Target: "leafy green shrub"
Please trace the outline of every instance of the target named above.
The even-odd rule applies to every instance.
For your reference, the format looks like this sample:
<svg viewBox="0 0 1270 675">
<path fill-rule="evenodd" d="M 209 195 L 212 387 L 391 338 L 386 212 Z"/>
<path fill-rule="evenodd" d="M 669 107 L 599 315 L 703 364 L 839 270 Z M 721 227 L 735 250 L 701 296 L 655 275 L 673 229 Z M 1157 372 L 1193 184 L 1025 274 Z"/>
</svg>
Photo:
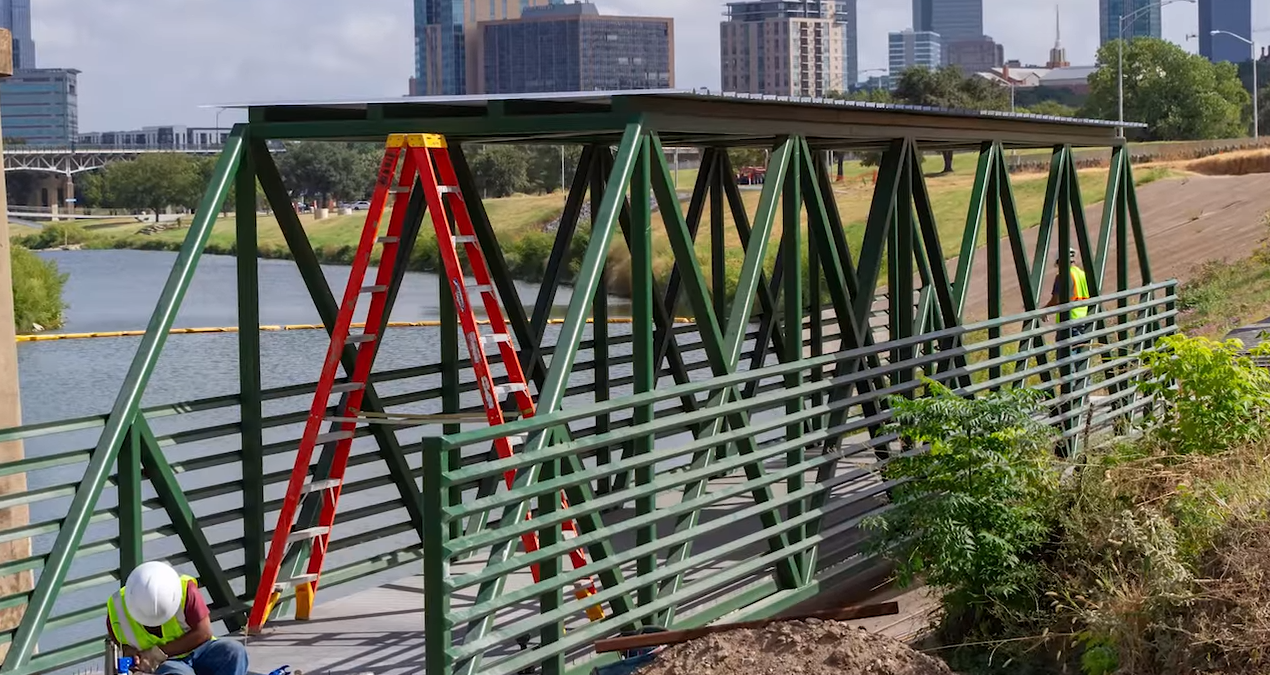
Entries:
<svg viewBox="0 0 1270 675">
<path fill-rule="evenodd" d="M 521 238 L 504 244 L 503 249 L 506 262 L 513 276 L 517 278 L 532 281 L 537 281 L 543 279 L 554 242 L 554 235 L 540 232 L 526 232 Z"/>
<path fill-rule="evenodd" d="M 92 240 L 93 236 L 80 225 L 69 222 L 53 222 L 44 226 L 39 232 L 23 236 L 18 239 L 18 243 L 27 248 L 36 250 L 76 244 L 84 244 Z"/>
<path fill-rule="evenodd" d="M 63 287 L 68 275 L 59 273 L 56 263 L 42 259 L 25 247 L 14 245 L 11 250 L 15 328 L 20 334 L 32 331 L 35 323 L 47 328 L 59 327 L 63 321 L 63 311 L 66 306 L 62 299 Z"/>
<path fill-rule="evenodd" d="M 1051 430 L 1035 420 L 1041 404 L 1040 392 L 1022 389 L 1004 391 L 979 398 L 962 398 L 944 386 L 928 381 L 931 396 L 913 400 L 893 397 L 894 429 L 913 442 L 930 444 L 929 451 L 895 460 L 887 469 L 888 479 L 912 479 L 893 489 L 893 509 L 867 523 L 876 533 L 874 548 L 896 561 L 900 583 L 907 584 L 919 575 L 944 592 L 942 600 L 949 619 L 976 624 L 1008 606 L 1027 605 L 1035 593 L 1038 567 L 1035 555 L 1047 538 L 1053 523 L 1052 506 L 1059 478 L 1050 451 Z"/>
<path fill-rule="evenodd" d="M 1153 380 L 1139 385 L 1144 393 L 1157 396 L 1163 403 L 1163 408 L 1153 430 L 1154 435 L 1179 454 L 1199 453 L 1212 454 L 1243 444 L 1265 439 L 1270 418 L 1270 373 L 1256 365 L 1250 357 L 1243 354 L 1243 343 L 1237 340 L 1218 342 L 1205 338 L 1175 335 L 1163 339 L 1157 348 L 1144 354 L 1143 363 L 1150 370 Z M 1270 345 L 1263 344 L 1251 351 L 1253 355 L 1270 355 Z"/>
</svg>

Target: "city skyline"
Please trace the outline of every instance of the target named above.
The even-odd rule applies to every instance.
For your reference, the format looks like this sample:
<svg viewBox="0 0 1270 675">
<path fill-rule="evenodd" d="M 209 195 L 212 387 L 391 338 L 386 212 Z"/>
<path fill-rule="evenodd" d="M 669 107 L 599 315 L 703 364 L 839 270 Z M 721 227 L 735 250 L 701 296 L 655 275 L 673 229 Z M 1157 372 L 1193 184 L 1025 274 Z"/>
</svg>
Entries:
<svg viewBox="0 0 1270 675">
<path fill-rule="evenodd" d="M 413 0 L 386 0 L 357 7 L 337 0 L 309 0 L 311 11 L 325 20 L 301 25 L 284 3 L 259 3 L 248 0 L 190 0 L 178 14 L 165 10 L 161 0 L 113 0 L 109 3 L 85 3 L 74 0 L 34 0 L 32 23 L 41 67 L 80 67 L 80 130 L 132 129 L 155 124 L 215 125 L 217 110 L 200 106 L 261 101 L 391 97 L 401 95 L 414 71 Z M 1091 64 L 1099 41 L 1099 0 L 1066 0 L 1019 3 L 1014 0 L 984 0 L 984 31 L 1005 45 L 1006 57 L 1044 65 L 1054 41 L 1054 4 L 1062 7 L 1063 42 L 1071 64 Z M 680 0 L 598 0 L 601 12 L 672 17 L 676 22 L 676 81 L 678 88 L 720 88 L 719 24 L 723 19 L 723 2 L 684 2 Z M 858 1 L 860 80 L 888 67 L 888 33 L 912 27 L 911 2 Z M 1194 53 L 1199 43 L 1185 37 L 1198 31 L 1197 5 L 1178 3 L 1163 8 L 1163 36 Z M 1253 29 L 1270 28 L 1270 6 L 1255 9 Z M 218 120 L 224 126 L 239 118 L 236 111 L 226 111 Z M 1257 32 L 1255 37 L 1270 44 L 1270 32 Z"/>
</svg>

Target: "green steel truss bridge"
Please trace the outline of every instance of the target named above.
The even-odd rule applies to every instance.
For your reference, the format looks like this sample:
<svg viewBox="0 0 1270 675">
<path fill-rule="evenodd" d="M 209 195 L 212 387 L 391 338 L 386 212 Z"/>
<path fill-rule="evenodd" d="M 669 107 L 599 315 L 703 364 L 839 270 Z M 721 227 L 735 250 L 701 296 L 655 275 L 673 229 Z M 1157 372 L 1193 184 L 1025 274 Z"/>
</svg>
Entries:
<svg viewBox="0 0 1270 675">
<path fill-rule="evenodd" d="M 261 333 L 242 330 L 236 338 L 240 392 L 209 399 L 141 404 L 222 202 L 237 187 L 239 326 L 259 325 L 254 186 L 259 182 L 328 331 L 338 308 L 267 147 L 279 139 L 384 141 L 392 133 L 437 133 L 459 142 L 577 144 L 584 147 L 536 302 L 521 305 L 489 218 L 462 152 L 453 152 L 461 183 L 539 409 L 500 432 L 476 425 L 422 423 L 359 428 L 314 621 L 340 585 L 394 570 L 419 579 L 423 621 L 397 627 L 422 647 L 411 662 L 366 669 L 429 675 L 589 672 L 592 641 L 640 625 L 698 626 L 718 619 L 768 617 L 850 584 L 878 566 L 863 553 L 859 521 L 886 508 L 888 483 L 879 469 L 905 449 L 887 428 L 889 395 L 922 395 L 924 376 L 971 395 L 1005 387 L 1038 386 L 1050 394 L 1049 421 L 1062 432 L 1057 452 L 1074 452 L 1092 436 L 1125 433 L 1153 406 L 1138 390 L 1138 354 L 1175 330 L 1175 283 L 1152 279 L 1126 146 L 1108 122 L 814 101 L 654 92 L 254 105 L 232 134 L 109 414 L 1 430 L 0 439 L 55 448 L 0 464 L 0 474 L 30 487 L 0 497 L 9 514 L 0 536 L 14 554 L 0 563 L 0 575 L 34 586 L 7 585 L 0 606 L 20 623 L 0 635 L 8 650 L 0 674 L 28 675 L 101 659 L 103 602 L 139 561 L 161 557 L 199 577 L 220 628 L 236 632 L 245 622 L 314 384 L 262 389 Z M 444 289 L 438 357 L 372 375 L 364 412 L 446 414 L 481 410 Z M 937 223 L 921 162 L 923 151 L 977 152 L 975 181 L 964 220 Z M 876 186 L 863 228 L 843 228 L 825 150 L 881 152 Z M 1072 248 L 1089 277 L 1093 328 L 1074 338 L 1067 306 L 1044 311 L 1056 252 Z M 1040 223 L 1020 221 L 1005 154 L 1023 147 L 1050 151 L 1050 168 Z M 1102 219 L 1088 223 L 1073 157 L 1076 148 L 1106 148 L 1111 158 Z M 702 165 L 690 198 L 681 202 L 661 149 L 670 145 L 703 147 Z M 768 147 L 771 161 L 760 192 L 739 189 L 726 149 Z M 609 324 L 608 280 L 629 273 L 633 323 Z M 422 200 L 411 203 L 401 255 L 409 255 L 426 217 Z M 490 457 L 492 438 L 522 432 L 528 440 L 510 460 Z M 567 276 L 573 289 L 563 325 L 547 327 L 548 310 Z M 674 267 L 665 283 L 654 282 L 654 236 L 674 252 Z M 596 578 L 599 594 L 579 602 L 568 589 L 583 574 Z M 588 234 L 582 264 L 570 272 L 565 255 L 582 233 Z M 577 573 L 560 560 L 581 545 L 591 563 Z M 526 555 L 518 537 L 536 530 L 542 547 Z M 588 623 L 583 606 L 601 602 L 608 618 Z M 563 541 L 561 522 L 575 520 L 580 536 Z M 313 476 L 318 481 L 331 458 L 327 446 Z M 695 324 L 673 323 L 678 311 L 695 316 Z M 738 262 L 740 274 L 729 279 L 724 260 Z M 501 485 L 508 470 L 517 472 L 513 489 Z M 299 650 L 289 663 L 308 669 Z M 302 566 L 303 550 L 283 570 Z"/>
</svg>

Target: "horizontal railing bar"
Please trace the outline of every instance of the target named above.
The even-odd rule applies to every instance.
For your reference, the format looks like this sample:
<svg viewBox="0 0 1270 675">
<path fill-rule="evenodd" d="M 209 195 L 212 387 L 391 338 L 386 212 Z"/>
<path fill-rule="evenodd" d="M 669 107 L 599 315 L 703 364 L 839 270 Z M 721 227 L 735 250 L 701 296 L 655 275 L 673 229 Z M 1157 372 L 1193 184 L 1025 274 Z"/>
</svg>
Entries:
<svg viewBox="0 0 1270 675">
<path fill-rule="evenodd" d="M 957 327 L 871 346 L 853 349 L 754 370 L 737 372 L 703 381 L 672 386 L 665 389 L 555 412 L 551 414 L 513 421 L 500 426 L 441 437 L 443 448 L 452 449 L 466 445 L 491 441 L 508 435 L 533 432 L 579 419 L 612 412 L 624 408 L 649 404 L 679 396 L 739 386 L 756 379 L 792 374 L 811 368 L 824 367 L 847 361 L 857 361 L 881 352 L 916 346 L 926 342 L 959 337 L 968 333 L 1031 318 L 1039 318 L 1058 310 L 1051 308 L 1013 317 L 962 327 Z M 977 348 L 986 348 L 994 344 L 1004 345 L 1019 340 L 1019 335 L 1002 337 L 975 344 Z M 954 349 L 923 356 L 927 360 L 941 360 L 968 348 L 960 347 Z M 1109 302 L 1118 296 L 1105 296 L 1088 302 L 1088 304 Z M 1118 310 L 1105 316 L 1116 316 L 1125 312 Z M 910 366 L 911 360 L 899 365 Z M 1159 300 L 1156 304 L 1164 304 L 1165 300 Z"/>
<path fill-rule="evenodd" d="M 453 592 L 504 576 L 526 567 L 602 540 L 606 537 L 645 527 L 638 519 L 629 519 L 604 528 L 603 532 L 587 533 L 495 565 L 489 565 L 476 572 L 451 578 L 446 586 L 447 591 Z M 695 528 L 674 533 L 638 548 L 622 552 L 594 563 L 585 569 L 564 571 L 555 578 L 568 584 L 589 575 L 597 565 L 610 568 L 633 561 L 643 555 L 686 542 L 721 527 L 726 521 L 718 519 Z M 658 521 L 700 510 L 724 500 L 742 495 L 756 488 L 770 485 L 815 467 L 803 467 L 791 467 L 753 482 L 731 485 L 719 491 L 706 493 L 701 496 L 655 512 Z M 916 452 L 902 453 L 865 468 L 855 469 L 847 473 L 807 487 L 814 495 L 827 494 L 836 488 L 869 476 L 899 457 L 912 456 Z M 773 508 L 770 502 L 747 507 L 731 515 L 733 520 L 748 517 Z M 856 456 L 873 448 L 866 446 L 833 459 L 840 460 Z M 908 481 L 900 480 L 885 483 L 892 487 Z M 703 470 L 682 483 L 686 483 L 707 472 Z M 846 504 L 852 504 L 860 500 L 847 500 Z M 789 501 L 797 501 L 797 496 Z"/>
<path fill-rule="evenodd" d="M 580 504 L 571 504 L 568 508 L 542 515 L 536 519 L 450 540 L 445 548 L 448 557 L 455 557 L 467 552 L 510 540 L 514 537 L 600 510 L 629 501 L 645 492 L 641 486 L 597 497 Z M 775 444 L 753 453 L 743 454 L 693 470 L 667 472 L 655 478 L 647 492 L 654 494 L 662 487 L 676 487 L 698 480 L 703 480 L 724 471 L 729 471 L 776 457 L 793 449 L 867 427 L 873 420 L 856 420 L 831 428 L 819 429 L 798 439 Z M 738 484 L 739 494 L 777 482 L 785 476 L 783 471 Z M 835 462 L 864 450 L 860 449 L 848 455 L 823 454 L 807 461 L 800 471 L 812 470 L 827 462 Z M 667 515 L 679 515 L 682 507 L 670 507 L 658 511 Z M 609 532 L 618 531 L 618 525 L 611 525 L 604 528 Z M 710 494 L 719 495 L 734 489 L 730 487 Z M 577 546 L 578 537 L 569 540 Z M 702 501 L 703 506 L 714 502 Z M 685 508 L 684 513 L 695 509 Z"/>
</svg>

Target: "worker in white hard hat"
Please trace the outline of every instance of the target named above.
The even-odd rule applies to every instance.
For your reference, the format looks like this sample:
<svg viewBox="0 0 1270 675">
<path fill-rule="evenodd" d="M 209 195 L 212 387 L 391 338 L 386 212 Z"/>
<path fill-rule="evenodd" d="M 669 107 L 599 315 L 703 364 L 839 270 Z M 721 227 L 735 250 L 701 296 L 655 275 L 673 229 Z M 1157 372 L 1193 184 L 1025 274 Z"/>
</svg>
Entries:
<svg viewBox="0 0 1270 675">
<path fill-rule="evenodd" d="M 141 564 L 129 574 L 125 586 L 111 596 L 107 603 L 109 636 L 111 640 L 120 645 L 125 656 L 135 657 L 139 671 L 156 675 L 246 675 L 248 666 L 246 650 L 241 643 L 233 640 L 216 640 L 212 633 L 209 610 L 193 577 L 182 575 L 165 562 L 152 561 Z"/>
</svg>

